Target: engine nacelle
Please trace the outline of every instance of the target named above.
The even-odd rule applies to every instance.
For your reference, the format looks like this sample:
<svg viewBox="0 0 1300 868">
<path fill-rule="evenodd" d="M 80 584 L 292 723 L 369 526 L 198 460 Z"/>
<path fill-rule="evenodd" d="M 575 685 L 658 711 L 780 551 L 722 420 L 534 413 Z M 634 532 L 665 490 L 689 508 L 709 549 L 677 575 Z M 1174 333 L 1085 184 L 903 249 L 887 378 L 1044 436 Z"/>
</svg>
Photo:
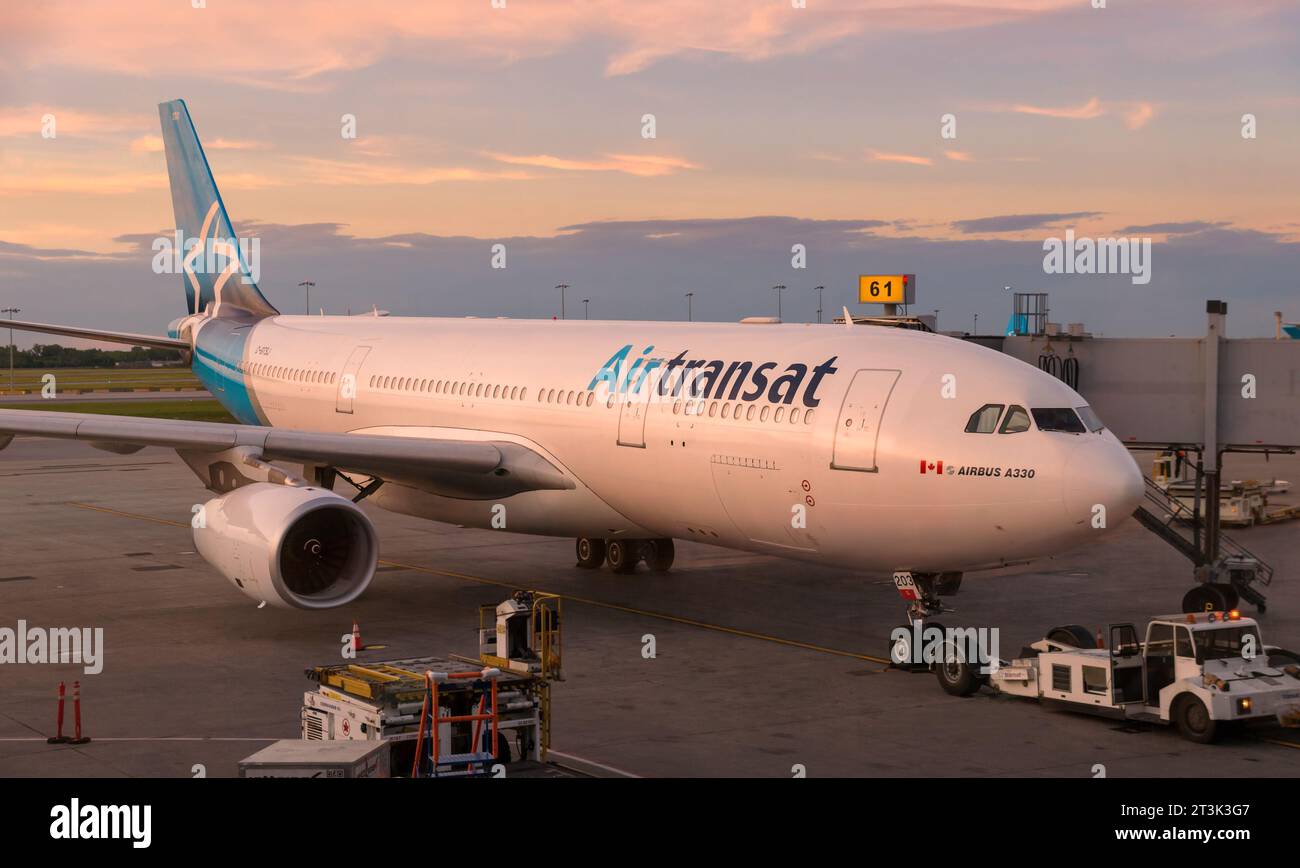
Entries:
<svg viewBox="0 0 1300 868">
<path fill-rule="evenodd" d="M 253 483 L 207 502 L 191 524 L 198 553 L 249 597 L 285 608 L 320 609 L 341 606 L 357 598 L 371 584 L 378 559 L 378 538 L 368 517 L 351 501 L 321 487 L 298 487 L 269 483 Z"/>
</svg>

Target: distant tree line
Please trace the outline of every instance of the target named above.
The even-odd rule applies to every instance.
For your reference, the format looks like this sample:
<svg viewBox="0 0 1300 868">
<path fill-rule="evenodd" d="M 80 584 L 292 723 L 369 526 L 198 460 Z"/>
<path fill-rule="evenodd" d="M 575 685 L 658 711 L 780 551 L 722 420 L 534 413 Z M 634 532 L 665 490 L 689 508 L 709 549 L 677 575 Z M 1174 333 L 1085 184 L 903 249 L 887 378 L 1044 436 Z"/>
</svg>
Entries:
<svg viewBox="0 0 1300 868">
<path fill-rule="evenodd" d="M 69 368 L 73 367 L 110 368 L 122 365 L 143 365 L 155 362 L 179 362 L 182 358 L 178 351 L 158 348 L 132 347 L 128 350 L 79 349 L 54 344 L 48 345 L 36 344 L 29 350 L 17 349 L 14 353 L 14 367 L 19 368 Z M 4 351 L 0 351 L 0 368 L 8 365 L 7 346 Z"/>
</svg>

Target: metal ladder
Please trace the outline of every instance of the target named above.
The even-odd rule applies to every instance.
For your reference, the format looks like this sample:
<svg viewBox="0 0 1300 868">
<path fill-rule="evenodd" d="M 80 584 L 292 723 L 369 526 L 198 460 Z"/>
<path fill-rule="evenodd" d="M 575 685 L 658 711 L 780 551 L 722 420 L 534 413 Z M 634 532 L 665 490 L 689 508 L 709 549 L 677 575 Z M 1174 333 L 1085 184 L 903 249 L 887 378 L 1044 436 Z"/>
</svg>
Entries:
<svg viewBox="0 0 1300 868">
<path fill-rule="evenodd" d="M 1145 503 L 1137 507 L 1133 515 L 1139 522 L 1182 554 L 1197 567 L 1207 566 L 1208 561 L 1204 553 L 1188 535 L 1176 524 L 1179 520 L 1192 521 L 1195 517 L 1190 510 L 1149 478 L 1144 477 L 1145 487 Z M 1230 582 L 1241 598 L 1253 604 L 1262 612 L 1266 607 L 1266 599 L 1259 586 L 1267 586 L 1271 583 L 1274 571 L 1272 567 L 1221 530 L 1218 536 L 1218 549 L 1222 555 L 1217 565 L 1227 569 Z"/>
</svg>

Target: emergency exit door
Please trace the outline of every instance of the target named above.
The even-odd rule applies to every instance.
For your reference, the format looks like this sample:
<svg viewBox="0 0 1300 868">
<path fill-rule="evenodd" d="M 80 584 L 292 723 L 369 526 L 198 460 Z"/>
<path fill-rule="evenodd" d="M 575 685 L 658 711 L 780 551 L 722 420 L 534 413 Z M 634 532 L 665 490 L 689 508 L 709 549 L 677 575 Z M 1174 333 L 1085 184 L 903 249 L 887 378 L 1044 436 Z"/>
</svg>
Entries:
<svg viewBox="0 0 1300 868">
<path fill-rule="evenodd" d="M 353 414 L 353 402 L 358 390 L 359 371 L 371 348 L 367 346 L 358 346 L 352 352 L 339 378 L 336 400 L 336 413 Z"/>
<path fill-rule="evenodd" d="M 835 469 L 865 472 L 877 472 L 876 455 L 879 432 L 885 409 L 900 374 L 899 370 L 859 370 L 855 374 L 842 405 L 835 434 L 831 467 Z"/>
</svg>

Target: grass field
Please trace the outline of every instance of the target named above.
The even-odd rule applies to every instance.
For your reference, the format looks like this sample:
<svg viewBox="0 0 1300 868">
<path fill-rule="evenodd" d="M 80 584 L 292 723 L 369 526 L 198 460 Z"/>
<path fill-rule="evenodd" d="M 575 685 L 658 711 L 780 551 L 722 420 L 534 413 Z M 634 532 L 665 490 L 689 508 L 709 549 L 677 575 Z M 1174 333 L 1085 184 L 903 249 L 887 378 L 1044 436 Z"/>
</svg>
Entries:
<svg viewBox="0 0 1300 868">
<path fill-rule="evenodd" d="M 128 389 L 169 390 L 203 388 L 201 384 L 187 367 L 154 368 L 20 368 L 14 370 L 12 390 L 9 370 L 0 367 L 0 394 L 41 392 L 46 374 L 53 375 L 56 389 L 61 393 L 110 389 Z M 0 366 L 5 360 L 0 356 Z"/>
<path fill-rule="evenodd" d="M 145 418 L 161 418 L 232 423 L 236 422 L 215 399 L 168 399 L 164 400 L 136 400 L 71 402 L 67 401 L 11 404 L 0 404 L 0 409 L 29 410 L 133 416 Z"/>
</svg>

